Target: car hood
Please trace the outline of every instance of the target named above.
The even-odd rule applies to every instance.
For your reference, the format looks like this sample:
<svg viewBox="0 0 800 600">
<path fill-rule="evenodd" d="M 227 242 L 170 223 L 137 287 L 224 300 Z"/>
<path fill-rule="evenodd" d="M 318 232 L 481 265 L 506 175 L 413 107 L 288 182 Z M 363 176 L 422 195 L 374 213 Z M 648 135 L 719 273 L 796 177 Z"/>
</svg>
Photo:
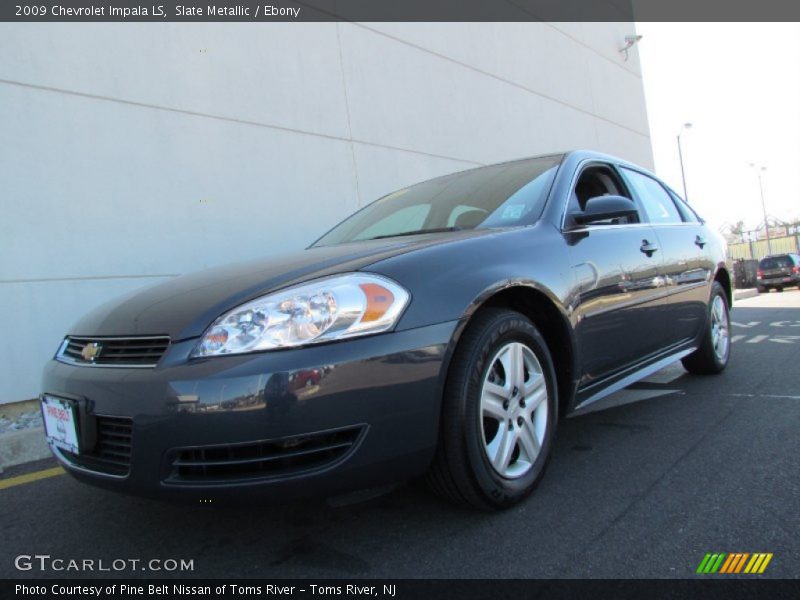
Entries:
<svg viewBox="0 0 800 600">
<path fill-rule="evenodd" d="M 215 319 L 225 312 L 249 300 L 278 289 L 320 277 L 359 270 L 384 259 L 430 246 L 486 234 L 489 230 L 464 231 L 367 241 L 324 247 L 315 247 L 273 258 L 219 267 L 173 278 L 157 285 L 136 291 L 96 308 L 71 328 L 70 335 L 89 336 L 168 335 L 174 341 L 200 336 Z"/>
</svg>

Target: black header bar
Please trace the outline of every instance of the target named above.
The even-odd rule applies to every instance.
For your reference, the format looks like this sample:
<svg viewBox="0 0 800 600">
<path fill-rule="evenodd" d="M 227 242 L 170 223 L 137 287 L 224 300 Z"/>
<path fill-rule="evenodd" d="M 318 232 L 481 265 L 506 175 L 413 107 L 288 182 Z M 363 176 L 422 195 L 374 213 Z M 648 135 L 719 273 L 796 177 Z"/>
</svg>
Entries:
<svg viewBox="0 0 800 600">
<path fill-rule="evenodd" d="M 0 21 L 39 22 L 267 22 L 316 22 L 339 21 L 384 22 L 519 22 L 532 21 L 593 22 L 674 21 L 695 22 L 800 21 L 800 3 L 796 0 L 464 0 L 223 0 L 154 0 L 150 3 L 131 0 L 6 0 L 0 3 Z"/>
</svg>

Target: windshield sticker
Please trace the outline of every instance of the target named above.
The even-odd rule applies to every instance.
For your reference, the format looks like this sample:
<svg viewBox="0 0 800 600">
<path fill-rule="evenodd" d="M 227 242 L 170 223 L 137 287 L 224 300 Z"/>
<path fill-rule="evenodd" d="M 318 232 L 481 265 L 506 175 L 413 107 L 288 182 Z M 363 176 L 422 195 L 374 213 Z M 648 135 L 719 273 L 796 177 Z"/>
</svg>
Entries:
<svg viewBox="0 0 800 600">
<path fill-rule="evenodd" d="M 505 219 L 518 219 L 522 216 L 525 206 L 524 204 L 513 204 L 505 207 L 500 218 Z"/>
</svg>

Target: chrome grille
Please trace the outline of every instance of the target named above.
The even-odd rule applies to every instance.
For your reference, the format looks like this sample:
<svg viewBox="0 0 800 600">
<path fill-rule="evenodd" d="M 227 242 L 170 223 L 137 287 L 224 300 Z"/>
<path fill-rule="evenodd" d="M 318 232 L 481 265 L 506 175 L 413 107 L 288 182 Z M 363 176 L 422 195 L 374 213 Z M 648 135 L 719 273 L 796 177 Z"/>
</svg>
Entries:
<svg viewBox="0 0 800 600">
<path fill-rule="evenodd" d="M 61 345 L 56 359 L 73 364 L 84 366 L 152 367 L 156 365 L 165 352 L 170 342 L 169 338 L 165 336 L 121 337 L 88 337 L 68 336 Z"/>
<path fill-rule="evenodd" d="M 359 426 L 346 429 L 305 435 L 281 440 L 272 440 L 233 445 L 200 447 L 177 449 L 171 454 L 172 473 L 168 480 L 172 483 L 218 483 L 291 475 L 328 466 L 344 458 L 357 445 L 364 428 Z"/>
<path fill-rule="evenodd" d="M 89 470 L 119 476 L 126 476 L 129 472 L 131 457 L 132 433 L 132 422 L 130 418 L 96 416 L 97 441 L 93 450 L 78 454 L 63 450 L 59 450 L 69 462 L 77 466 Z"/>
</svg>

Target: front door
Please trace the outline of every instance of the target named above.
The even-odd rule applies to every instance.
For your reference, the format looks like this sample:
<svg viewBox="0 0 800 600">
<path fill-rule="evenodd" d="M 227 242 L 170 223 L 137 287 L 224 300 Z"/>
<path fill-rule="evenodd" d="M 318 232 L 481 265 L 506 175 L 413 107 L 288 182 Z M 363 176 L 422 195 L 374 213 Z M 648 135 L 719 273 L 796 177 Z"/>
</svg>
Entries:
<svg viewBox="0 0 800 600">
<path fill-rule="evenodd" d="M 657 313 L 666 293 L 661 271 L 662 257 L 656 233 L 645 217 L 630 217 L 579 227 L 568 219 L 570 214 L 582 210 L 589 198 L 609 194 L 632 197 L 618 174 L 610 165 L 592 163 L 581 170 L 568 203 L 564 225 L 564 234 L 569 248 L 575 288 L 573 305 L 576 334 L 583 370 L 579 385 L 583 387 L 641 361 L 660 350 L 663 344 L 664 321 Z"/>
<path fill-rule="evenodd" d="M 657 351 L 662 343 L 664 322 L 657 312 L 665 294 L 660 270 L 662 259 L 658 249 L 656 233 L 650 225 L 636 224 L 591 227 L 566 234 L 571 253 L 571 262 L 578 294 L 575 311 L 577 320 L 576 333 L 583 365 L 581 384 L 583 386 L 641 360 Z"/>
</svg>

